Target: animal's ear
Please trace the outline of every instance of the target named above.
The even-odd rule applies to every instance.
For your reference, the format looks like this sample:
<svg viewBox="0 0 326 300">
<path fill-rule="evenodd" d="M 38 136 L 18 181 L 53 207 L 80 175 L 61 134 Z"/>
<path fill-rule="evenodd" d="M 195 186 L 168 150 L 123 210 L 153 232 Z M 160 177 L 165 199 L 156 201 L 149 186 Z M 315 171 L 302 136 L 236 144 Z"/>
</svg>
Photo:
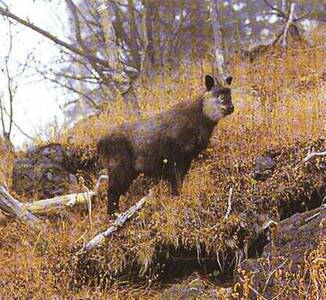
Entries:
<svg viewBox="0 0 326 300">
<path fill-rule="evenodd" d="M 207 91 L 210 91 L 215 84 L 215 80 L 212 76 L 208 75 L 206 75 L 205 78 L 205 83 Z"/>
<path fill-rule="evenodd" d="M 231 85 L 233 78 L 232 76 L 228 76 L 225 80 L 225 81 L 227 85 Z"/>
</svg>

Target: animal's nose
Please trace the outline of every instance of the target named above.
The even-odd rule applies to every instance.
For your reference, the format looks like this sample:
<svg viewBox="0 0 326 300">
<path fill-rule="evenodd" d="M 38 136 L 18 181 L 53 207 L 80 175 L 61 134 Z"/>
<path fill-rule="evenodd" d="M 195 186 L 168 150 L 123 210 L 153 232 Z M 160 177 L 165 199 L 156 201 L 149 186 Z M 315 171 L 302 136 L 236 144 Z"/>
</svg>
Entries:
<svg viewBox="0 0 326 300">
<path fill-rule="evenodd" d="M 233 105 L 229 107 L 229 109 L 230 113 L 234 112 L 234 106 Z"/>
</svg>

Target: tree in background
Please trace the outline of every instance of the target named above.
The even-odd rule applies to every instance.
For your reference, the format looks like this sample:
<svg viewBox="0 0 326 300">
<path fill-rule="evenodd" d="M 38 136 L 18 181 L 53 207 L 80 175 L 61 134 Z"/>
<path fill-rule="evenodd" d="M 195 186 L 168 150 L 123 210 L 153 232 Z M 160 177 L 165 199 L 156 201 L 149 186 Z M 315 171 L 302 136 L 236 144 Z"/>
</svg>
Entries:
<svg viewBox="0 0 326 300">
<path fill-rule="evenodd" d="M 284 22 L 284 16 L 279 12 L 289 8 L 292 1 L 276 0 L 262 1 L 227 0 L 222 2 L 214 0 L 169 0 L 165 1 L 145 0 L 124 0 L 120 1 L 110 0 L 65 0 L 69 19 L 70 34 L 68 42 L 13 14 L 7 7 L 0 5 L 0 13 L 8 18 L 28 27 L 56 43 L 61 49 L 61 56 L 58 63 L 61 67 L 55 71 L 51 69 L 44 77 L 69 90 L 74 97 L 71 101 L 67 101 L 66 113 L 71 117 L 102 109 L 103 103 L 110 103 L 119 98 L 129 103 L 131 111 L 138 111 L 137 89 L 139 79 L 146 80 L 158 75 L 177 73 L 180 65 L 196 63 L 211 57 L 220 73 L 225 73 L 225 63 L 233 53 L 242 48 L 271 41 Z M 325 5 L 317 0 L 307 2 L 298 0 L 295 11 L 298 16 L 305 11 L 310 12 L 308 17 L 313 20 L 322 20 L 325 13 Z"/>
<path fill-rule="evenodd" d="M 7 24 L 8 27 L 6 37 L 4 38 L 8 40 L 8 46 L 6 55 L 1 59 L 0 64 L 0 75 L 1 81 L 5 87 L 3 91 L 0 91 L 0 125 L 2 129 L 1 133 L 2 137 L 7 145 L 9 150 L 13 149 L 11 141 L 13 127 L 15 127 L 26 137 L 32 140 L 34 139 L 20 127 L 14 119 L 15 115 L 15 108 L 14 110 L 15 102 L 15 98 L 19 85 L 19 80 L 24 74 L 27 68 L 28 64 L 30 64 L 32 60 L 32 53 L 28 53 L 25 57 L 24 62 L 15 62 L 15 68 L 10 67 L 10 63 L 13 63 L 13 56 L 12 58 L 13 47 L 15 47 L 14 40 L 14 34 L 12 30 L 12 23 L 8 19 Z"/>
</svg>

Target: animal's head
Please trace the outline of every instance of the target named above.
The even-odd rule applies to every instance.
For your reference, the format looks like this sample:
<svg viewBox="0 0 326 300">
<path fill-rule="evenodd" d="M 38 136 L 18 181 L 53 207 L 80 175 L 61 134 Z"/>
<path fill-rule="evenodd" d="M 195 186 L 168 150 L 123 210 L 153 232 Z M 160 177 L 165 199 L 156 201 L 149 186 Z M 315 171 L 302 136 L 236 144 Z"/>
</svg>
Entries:
<svg viewBox="0 0 326 300">
<path fill-rule="evenodd" d="M 234 107 L 232 103 L 231 90 L 232 77 L 230 76 L 225 79 L 224 82 L 220 82 L 210 75 L 206 75 L 205 78 L 206 91 L 203 97 L 203 112 L 212 122 L 217 122 L 221 119 L 230 114 L 234 111 Z"/>
</svg>

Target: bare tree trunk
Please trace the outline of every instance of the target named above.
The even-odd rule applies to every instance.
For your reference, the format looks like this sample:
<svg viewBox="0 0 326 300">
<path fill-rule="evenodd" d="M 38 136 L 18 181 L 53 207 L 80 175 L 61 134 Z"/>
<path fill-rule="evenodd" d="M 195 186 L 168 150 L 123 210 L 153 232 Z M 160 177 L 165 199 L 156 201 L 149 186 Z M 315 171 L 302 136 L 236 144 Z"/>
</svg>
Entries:
<svg viewBox="0 0 326 300">
<path fill-rule="evenodd" d="M 286 48 L 287 44 L 287 40 L 288 34 L 290 27 L 292 24 L 294 20 L 295 3 L 291 3 L 289 17 L 286 23 L 285 28 L 283 33 L 282 42 L 282 47 L 285 48 Z"/>
<path fill-rule="evenodd" d="M 143 0 L 142 2 L 144 7 L 142 11 L 142 35 L 143 43 L 142 60 L 142 64 L 141 68 L 142 76 L 149 77 L 152 75 L 155 63 L 154 52 L 153 29 L 153 13 L 154 13 L 152 0 Z"/>
<path fill-rule="evenodd" d="M 167 9 L 167 21 L 168 19 L 167 29 L 166 40 L 167 38 L 166 44 L 167 44 L 166 48 L 165 63 L 167 67 L 167 69 L 171 71 L 174 67 L 175 66 L 174 47 L 174 43 L 173 39 L 174 35 L 175 13 L 175 9 L 173 1 L 168 1 L 166 5 Z"/>
<path fill-rule="evenodd" d="M 163 55 L 161 47 L 161 36 L 160 15 L 160 3 L 158 0 L 156 4 L 153 8 L 154 9 L 153 28 L 153 41 L 154 59 L 155 65 L 153 66 L 155 71 L 156 70 L 163 66 Z"/>
<path fill-rule="evenodd" d="M 139 111 L 139 106 L 135 91 L 132 83 L 130 79 L 124 71 L 123 66 L 120 60 L 120 51 L 115 31 L 113 25 L 113 20 L 114 16 L 112 3 L 110 1 L 106 1 L 105 5 L 100 8 L 100 12 L 102 16 L 102 24 L 104 31 L 104 36 L 106 44 L 106 52 L 108 59 L 110 67 L 114 70 L 113 79 L 115 85 L 117 89 L 122 96 L 126 101 L 128 103 L 137 111 Z"/>
<path fill-rule="evenodd" d="M 16 92 L 17 86 L 15 88 L 15 86 L 13 82 L 13 77 L 11 74 L 9 67 L 9 61 L 11 56 L 13 45 L 13 38 L 11 28 L 11 23 L 9 20 L 8 24 L 9 24 L 8 30 L 9 38 L 8 52 L 5 58 L 5 66 L 4 70 L 3 70 L 7 78 L 7 87 L 9 102 L 9 111 L 8 115 L 9 121 L 8 131 L 6 131 L 4 119 L 5 104 L 1 101 L 0 106 L 1 104 L 1 114 L 3 130 L 3 134 L 4 138 L 7 143 L 11 144 L 11 137 L 13 121 L 14 110 L 13 109 L 14 96 Z"/>
<path fill-rule="evenodd" d="M 218 5 L 218 0 L 211 0 L 211 15 L 215 46 L 215 60 L 214 67 L 217 69 L 220 76 L 223 77 L 226 75 L 226 71 L 224 54 L 222 33 L 221 28 L 220 17 Z"/>
<path fill-rule="evenodd" d="M 134 0 L 128 0 L 129 20 L 130 41 L 130 49 L 133 62 L 133 67 L 138 70 L 140 70 L 141 64 L 141 59 L 139 46 L 138 41 L 138 34 L 136 18 Z"/>
</svg>

